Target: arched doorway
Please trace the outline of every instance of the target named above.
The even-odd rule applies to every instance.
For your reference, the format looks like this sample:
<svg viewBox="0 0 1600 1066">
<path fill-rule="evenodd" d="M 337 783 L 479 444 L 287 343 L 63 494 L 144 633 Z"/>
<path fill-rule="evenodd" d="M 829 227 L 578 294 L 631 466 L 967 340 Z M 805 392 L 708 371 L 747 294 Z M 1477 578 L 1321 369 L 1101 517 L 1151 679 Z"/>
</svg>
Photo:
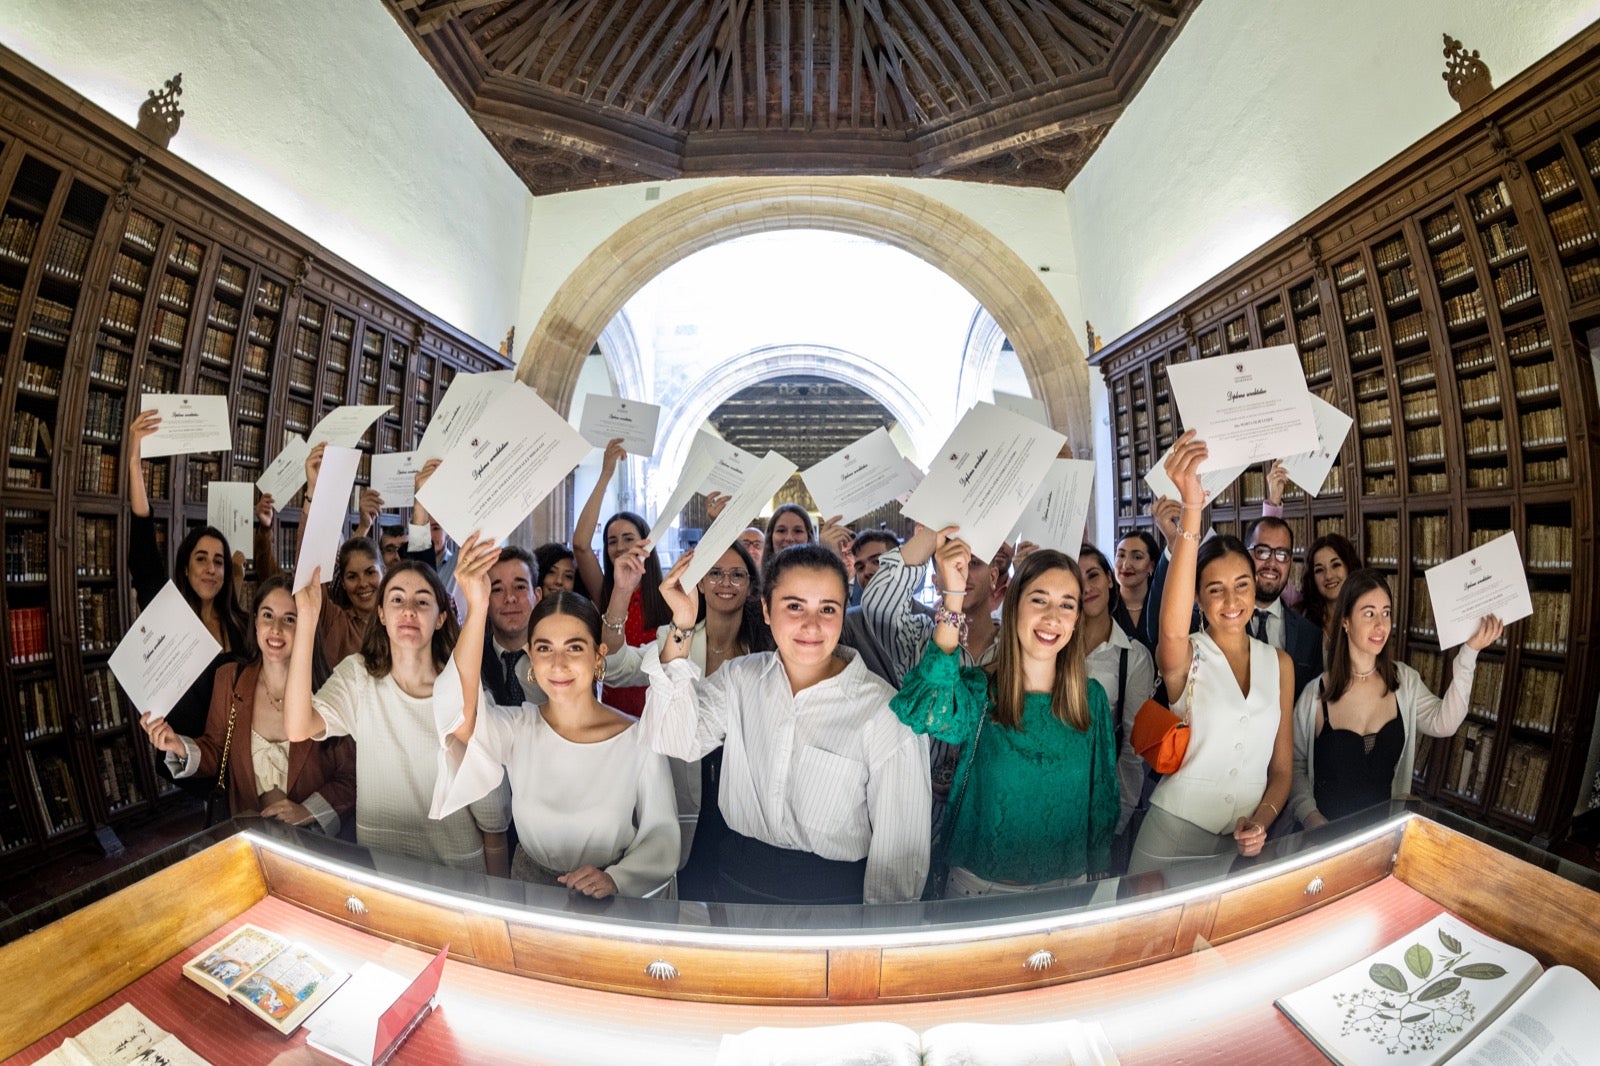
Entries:
<svg viewBox="0 0 1600 1066">
<path fill-rule="evenodd" d="M 1057 303 L 1026 263 L 991 233 L 951 207 L 902 185 L 859 179 L 734 179 L 682 194 L 619 228 L 576 268 L 550 302 L 533 331 L 519 363 L 518 374 L 559 410 L 568 410 L 584 355 L 626 302 L 655 273 L 701 249 L 739 235 L 785 229 L 823 229 L 870 237 L 920 257 L 963 285 L 990 313 L 1014 346 L 1034 394 L 1044 400 L 1053 424 L 1063 429 L 1077 454 L 1089 454 L 1092 444 L 1086 359 Z M 557 493 L 535 512 L 534 527 L 545 536 L 564 536 L 570 523 L 563 494 Z"/>
</svg>

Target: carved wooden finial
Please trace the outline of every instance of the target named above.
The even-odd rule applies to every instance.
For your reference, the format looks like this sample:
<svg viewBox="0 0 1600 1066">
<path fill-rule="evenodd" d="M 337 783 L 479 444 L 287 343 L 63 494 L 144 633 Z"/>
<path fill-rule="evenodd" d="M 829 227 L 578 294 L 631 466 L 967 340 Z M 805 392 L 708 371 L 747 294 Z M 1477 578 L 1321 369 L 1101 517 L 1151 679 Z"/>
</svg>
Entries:
<svg viewBox="0 0 1600 1066">
<path fill-rule="evenodd" d="M 133 194 L 142 180 L 142 174 L 146 161 L 145 157 L 137 156 L 126 165 L 121 184 L 114 195 L 113 207 L 115 212 L 119 214 L 127 211 Z"/>
<path fill-rule="evenodd" d="M 1448 34 L 1443 34 L 1445 46 L 1443 51 L 1446 61 L 1446 68 L 1442 75 L 1451 96 L 1463 111 L 1475 105 L 1494 90 L 1489 69 L 1481 59 L 1477 49 L 1468 53 L 1463 44 Z"/>
<path fill-rule="evenodd" d="M 289 292 L 293 296 L 298 296 L 309 276 L 311 267 L 315 260 L 311 254 L 307 253 L 302 256 L 297 268 L 296 273 L 291 283 Z"/>
<path fill-rule="evenodd" d="M 514 324 L 507 332 L 499 348 L 499 354 L 503 357 L 508 358 L 512 358 L 515 330 Z"/>
<path fill-rule="evenodd" d="M 139 108 L 137 130 L 142 135 L 165 148 L 177 131 L 184 112 L 178 105 L 178 97 L 182 95 L 181 72 L 166 82 L 162 91 L 150 90 L 147 99 Z"/>
<path fill-rule="evenodd" d="M 1314 275 L 1320 280 L 1325 280 L 1327 276 L 1327 267 L 1321 253 L 1320 245 L 1316 238 L 1311 236 L 1305 236 L 1302 241 L 1302 246 L 1311 262 Z"/>
<path fill-rule="evenodd" d="M 1091 323 L 1086 320 L 1085 325 L 1089 352 L 1092 354 L 1099 351 L 1103 346 L 1103 340 L 1094 330 Z"/>
</svg>

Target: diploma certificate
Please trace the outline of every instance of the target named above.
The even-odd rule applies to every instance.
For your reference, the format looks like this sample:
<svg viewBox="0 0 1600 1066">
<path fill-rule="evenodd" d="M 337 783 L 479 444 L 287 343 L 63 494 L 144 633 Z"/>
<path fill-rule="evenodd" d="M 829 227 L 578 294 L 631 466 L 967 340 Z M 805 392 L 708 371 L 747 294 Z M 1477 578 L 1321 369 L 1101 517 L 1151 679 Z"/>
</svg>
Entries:
<svg viewBox="0 0 1600 1066">
<path fill-rule="evenodd" d="M 377 419 L 393 409 L 391 405 L 347 405 L 336 408 L 323 417 L 313 428 L 308 438 L 308 443 L 313 449 L 317 444 L 325 442 L 333 446 L 352 448 L 357 446 L 361 438 Z"/>
<path fill-rule="evenodd" d="M 1180 492 L 1165 470 L 1165 464 L 1172 451 L 1171 446 L 1143 476 L 1156 498 L 1181 499 Z M 1250 464 L 1244 464 L 1202 472 L 1200 476 L 1202 487 L 1206 494 L 1206 502 L 1211 502 L 1240 476 Z"/>
<path fill-rule="evenodd" d="M 713 461 L 709 472 L 698 487 L 700 491 L 709 493 L 714 491 L 729 495 L 736 493 L 760 462 L 757 457 L 713 435 L 702 430 L 697 435 L 693 449 L 703 449 L 710 453 Z"/>
<path fill-rule="evenodd" d="M 1042 425 L 1050 426 L 1045 401 L 1036 398 L 998 391 L 993 391 L 994 405 L 1020 415 Z"/>
<path fill-rule="evenodd" d="M 645 457 L 653 456 L 655 449 L 660 407 L 640 401 L 588 393 L 585 398 L 579 431 L 590 444 L 603 449 L 612 439 L 621 438 L 623 447 L 629 454 Z"/>
<path fill-rule="evenodd" d="M 282 450 L 271 462 L 255 484 L 262 494 L 273 496 L 277 509 L 282 509 L 288 501 L 305 483 L 304 461 L 311 449 L 306 439 L 296 434 L 288 436 Z"/>
<path fill-rule="evenodd" d="M 161 426 L 142 442 L 142 458 L 156 458 L 174 455 L 218 451 L 231 451 L 231 422 L 225 396 L 166 394 L 144 394 L 141 399 L 141 411 L 156 410 L 161 418 Z"/>
<path fill-rule="evenodd" d="M 385 508 L 409 507 L 414 503 L 415 487 L 415 477 L 422 465 L 418 457 L 418 452 L 378 454 L 372 455 L 370 463 L 371 487 L 379 492 Z"/>
<path fill-rule="evenodd" d="M 763 506 L 798 468 L 776 451 L 769 451 L 758 463 L 745 482 L 733 495 L 727 506 L 706 531 L 682 579 L 684 587 L 698 583 L 746 527 L 752 515 L 759 514 Z"/>
<path fill-rule="evenodd" d="M 1291 480 L 1313 497 L 1318 495 L 1353 424 L 1353 419 L 1342 411 L 1312 393 L 1311 400 L 1319 441 L 1317 450 L 1292 456 L 1284 456 L 1281 461 Z"/>
<path fill-rule="evenodd" d="M 338 549 L 345 536 L 348 513 L 346 502 L 350 500 L 361 453 L 354 449 L 329 445 L 325 448 L 318 474 L 318 482 L 309 508 L 303 517 L 304 527 L 294 576 L 293 591 L 297 592 L 311 583 L 313 569 L 320 566 L 322 582 L 335 581 Z"/>
<path fill-rule="evenodd" d="M 909 487 L 906 491 L 895 497 L 895 502 L 903 505 L 911 496 L 926 477 L 925 472 L 910 459 L 902 457 L 902 468 Z"/>
<path fill-rule="evenodd" d="M 1081 549 L 1094 481 L 1094 462 L 1087 460 L 1057 458 L 1012 533 L 1012 539 L 1029 541 L 1043 548 L 1057 549 L 1076 559 Z"/>
<path fill-rule="evenodd" d="M 931 464 L 926 477 L 902 507 L 903 514 L 935 530 L 950 525 L 961 526 L 959 536 L 978 559 L 992 559 L 1038 489 L 1066 441 L 1066 436 L 990 404 L 980 402 L 962 418 Z"/>
<path fill-rule="evenodd" d="M 590 444 L 528 386 L 514 382 L 491 404 L 466 437 L 449 450 L 438 469 L 417 495 L 417 499 L 457 543 L 463 543 L 474 531 L 493 541 L 501 541 L 591 452 Z"/>
<path fill-rule="evenodd" d="M 514 371 L 506 370 L 474 374 L 459 374 L 452 381 L 444 396 L 439 402 L 416 449 L 420 463 L 442 457 L 456 445 L 496 398 L 516 380 Z"/>
<path fill-rule="evenodd" d="M 906 468 L 907 464 L 886 429 L 880 428 L 804 471 L 802 477 L 823 517 L 838 515 L 847 522 L 890 502 L 915 488 L 921 480 L 911 478 Z"/>
<path fill-rule="evenodd" d="M 652 543 L 658 543 L 672 523 L 676 519 L 710 473 L 715 460 L 711 452 L 697 447 L 692 447 L 688 459 L 677 484 L 665 504 L 660 510 L 654 525 L 647 534 Z"/>
<path fill-rule="evenodd" d="M 109 659 L 109 666 L 139 712 L 164 718 L 222 649 L 170 580 L 139 616 Z"/>
<path fill-rule="evenodd" d="M 1509 533 L 1427 570 L 1424 574 L 1433 608 L 1440 650 L 1444 650 L 1463 643 L 1476 632 L 1479 622 L 1484 616 L 1492 614 L 1508 625 L 1532 614 L 1533 609 L 1522 558 L 1514 533 Z"/>
<path fill-rule="evenodd" d="M 1208 447 L 1208 459 L 1200 466 L 1200 472 L 1303 454 L 1319 447 L 1315 421 L 1298 354 L 1293 345 L 1280 346 L 1173 364 L 1167 368 L 1171 391 L 1185 426 L 1195 430 Z"/>
<path fill-rule="evenodd" d="M 227 540 L 229 552 L 243 552 L 248 559 L 253 553 L 255 485 L 251 483 L 212 481 L 207 485 L 207 524 L 222 532 Z"/>
</svg>

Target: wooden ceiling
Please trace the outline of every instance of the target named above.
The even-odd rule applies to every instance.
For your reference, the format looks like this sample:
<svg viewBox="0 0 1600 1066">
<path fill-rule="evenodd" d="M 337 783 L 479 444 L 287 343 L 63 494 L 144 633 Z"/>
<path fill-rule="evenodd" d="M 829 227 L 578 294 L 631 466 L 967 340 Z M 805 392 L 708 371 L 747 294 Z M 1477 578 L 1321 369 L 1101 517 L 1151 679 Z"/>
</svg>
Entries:
<svg viewBox="0 0 1600 1066">
<path fill-rule="evenodd" d="M 383 0 L 426 58 L 534 194 L 689 176 L 852 174 L 938 177 L 1061 189 L 1081 168 L 1200 0 Z"/>
<path fill-rule="evenodd" d="M 879 428 L 887 428 L 895 422 L 891 412 L 864 391 L 850 384 L 811 375 L 787 375 L 747 387 L 721 403 L 708 418 L 725 440 L 758 456 L 775 449 L 803 470 Z"/>
</svg>

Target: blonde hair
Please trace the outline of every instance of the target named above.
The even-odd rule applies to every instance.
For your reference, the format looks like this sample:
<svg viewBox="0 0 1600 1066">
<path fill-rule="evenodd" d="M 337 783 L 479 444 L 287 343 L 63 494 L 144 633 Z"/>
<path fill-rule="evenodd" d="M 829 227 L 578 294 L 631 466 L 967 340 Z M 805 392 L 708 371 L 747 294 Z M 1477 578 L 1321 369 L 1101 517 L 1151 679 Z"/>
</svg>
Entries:
<svg viewBox="0 0 1600 1066">
<path fill-rule="evenodd" d="M 1018 566 L 1005 594 L 991 682 L 993 705 L 992 715 L 997 724 L 1016 730 L 1021 730 L 1026 695 L 1021 657 L 1021 640 L 1017 619 L 1021 599 L 1031 584 L 1047 571 L 1066 570 L 1077 584 L 1080 597 L 1083 583 L 1080 569 L 1070 556 L 1051 548 L 1032 552 Z M 1090 723 L 1087 688 L 1088 676 L 1081 624 L 1075 624 L 1072 635 L 1056 656 L 1054 684 L 1051 693 L 1052 712 L 1062 722 L 1082 732 L 1088 730 Z"/>
</svg>

